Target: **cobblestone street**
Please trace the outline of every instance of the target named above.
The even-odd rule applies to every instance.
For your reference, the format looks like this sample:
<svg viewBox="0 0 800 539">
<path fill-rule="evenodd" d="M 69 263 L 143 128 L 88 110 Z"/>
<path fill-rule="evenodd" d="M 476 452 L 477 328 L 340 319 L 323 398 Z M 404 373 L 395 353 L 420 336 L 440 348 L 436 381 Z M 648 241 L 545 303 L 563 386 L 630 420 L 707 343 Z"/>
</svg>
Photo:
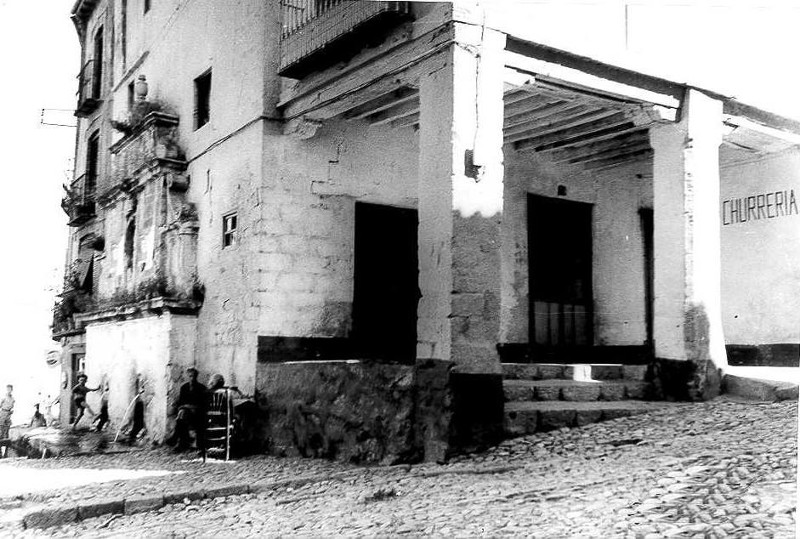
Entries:
<svg viewBox="0 0 800 539">
<path fill-rule="evenodd" d="M 188 463 L 156 453 L 41 461 L 14 461 L 13 466 L 38 468 L 131 467 L 184 471 L 177 475 L 121 481 L 35 494 L 40 503 L 62 503 L 83 496 L 129 495 L 211 485 L 236 480 L 251 483 L 318 473 L 317 480 L 242 495 L 183 501 L 149 512 L 130 515 L 107 515 L 53 528 L 9 532 L 12 536 L 153 537 L 333 536 L 418 535 L 455 536 L 498 535 L 548 537 L 795 537 L 797 450 L 797 403 L 747 403 L 721 399 L 705 404 L 679 404 L 648 414 L 509 440 L 485 454 L 460 457 L 444 466 L 427 465 L 361 468 L 320 461 L 258 458 L 227 464 Z"/>
</svg>

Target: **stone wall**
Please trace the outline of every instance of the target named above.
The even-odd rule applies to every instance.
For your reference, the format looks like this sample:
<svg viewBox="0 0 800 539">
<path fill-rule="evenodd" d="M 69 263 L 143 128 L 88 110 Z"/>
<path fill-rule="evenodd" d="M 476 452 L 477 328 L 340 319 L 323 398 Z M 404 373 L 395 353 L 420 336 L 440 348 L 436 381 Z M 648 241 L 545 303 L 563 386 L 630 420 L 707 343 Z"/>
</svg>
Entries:
<svg viewBox="0 0 800 539">
<path fill-rule="evenodd" d="M 459 375 L 452 370 L 453 362 L 434 360 L 419 360 L 415 366 L 372 363 L 353 360 L 345 361 L 259 362 L 257 369 L 257 388 L 259 405 L 264 412 L 262 436 L 268 452 L 279 455 L 332 458 L 352 462 L 378 462 L 386 464 L 424 460 L 443 462 L 455 451 L 473 449 L 493 443 L 499 439 L 502 422 L 502 394 L 499 374 L 493 391 L 486 391 L 486 382 L 481 375 Z"/>
</svg>

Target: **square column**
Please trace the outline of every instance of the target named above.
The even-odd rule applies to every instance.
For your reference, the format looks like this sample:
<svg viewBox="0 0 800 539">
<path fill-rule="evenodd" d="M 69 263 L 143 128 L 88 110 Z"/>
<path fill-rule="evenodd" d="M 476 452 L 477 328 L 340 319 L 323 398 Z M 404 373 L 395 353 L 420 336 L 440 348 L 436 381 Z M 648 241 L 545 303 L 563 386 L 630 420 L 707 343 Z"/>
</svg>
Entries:
<svg viewBox="0 0 800 539">
<path fill-rule="evenodd" d="M 420 79 L 419 182 L 419 279 L 422 295 L 418 310 L 418 357 L 455 361 L 457 371 L 467 373 L 500 373 L 500 364 L 496 349 L 500 325 L 500 227 L 503 208 L 503 112 L 505 35 L 496 31 L 455 23 L 456 43 L 429 61 L 430 67 Z"/>
<path fill-rule="evenodd" d="M 674 124 L 660 124 L 650 129 L 651 145 L 654 151 L 653 169 L 654 177 L 654 315 L 655 355 L 661 366 L 662 381 L 665 393 L 680 398 L 699 399 L 713 397 L 719 390 L 718 368 L 726 364 L 721 315 L 721 262 L 719 200 L 719 149 L 722 139 L 722 102 L 691 88 L 684 99 L 680 121 Z"/>
</svg>

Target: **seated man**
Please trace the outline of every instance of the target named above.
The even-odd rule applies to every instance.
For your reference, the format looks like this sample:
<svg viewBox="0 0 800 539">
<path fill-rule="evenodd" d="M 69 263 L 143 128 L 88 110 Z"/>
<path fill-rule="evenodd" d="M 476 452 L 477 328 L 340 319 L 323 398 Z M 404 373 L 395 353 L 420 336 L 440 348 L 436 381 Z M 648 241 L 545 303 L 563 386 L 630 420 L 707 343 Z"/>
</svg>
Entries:
<svg viewBox="0 0 800 539">
<path fill-rule="evenodd" d="M 193 429 L 196 433 L 198 450 L 204 448 L 204 438 L 207 419 L 206 413 L 207 409 L 208 392 L 207 387 L 197 381 L 198 375 L 197 369 L 191 367 L 186 370 L 189 381 L 181 386 L 178 399 L 176 403 L 176 421 L 174 434 L 166 441 L 170 445 L 176 444 L 176 451 L 183 451 L 189 447 L 189 431 Z"/>
</svg>

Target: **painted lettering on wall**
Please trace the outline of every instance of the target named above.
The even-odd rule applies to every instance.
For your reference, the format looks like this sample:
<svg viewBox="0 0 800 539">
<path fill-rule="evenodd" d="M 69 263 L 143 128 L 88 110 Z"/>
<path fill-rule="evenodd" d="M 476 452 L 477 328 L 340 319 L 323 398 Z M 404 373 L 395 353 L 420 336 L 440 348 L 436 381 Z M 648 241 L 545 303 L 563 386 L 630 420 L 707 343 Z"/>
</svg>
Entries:
<svg viewBox="0 0 800 539">
<path fill-rule="evenodd" d="M 723 225 L 728 225 L 764 219 L 771 219 L 799 214 L 795 191 L 791 189 L 754 195 L 745 197 L 729 199 L 722 202 L 722 217 Z"/>
</svg>

